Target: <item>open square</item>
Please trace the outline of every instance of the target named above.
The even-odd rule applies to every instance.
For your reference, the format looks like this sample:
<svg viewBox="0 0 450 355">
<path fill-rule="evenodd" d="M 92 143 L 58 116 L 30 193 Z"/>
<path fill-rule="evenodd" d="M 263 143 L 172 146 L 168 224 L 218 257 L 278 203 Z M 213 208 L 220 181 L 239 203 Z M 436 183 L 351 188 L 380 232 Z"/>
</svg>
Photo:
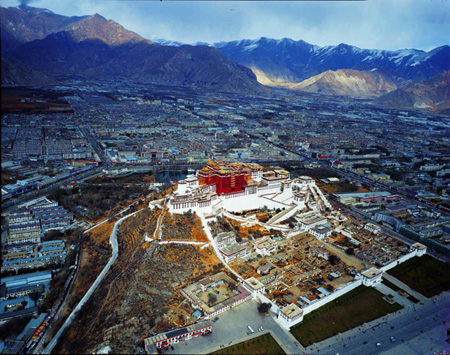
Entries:
<svg viewBox="0 0 450 355">
<path fill-rule="evenodd" d="M 369 287 L 360 286 L 355 289 L 305 316 L 303 322 L 293 327 L 291 332 L 300 342 L 305 347 L 333 336 L 383 316 L 389 313 L 394 312 L 402 308 L 399 304 L 390 304 L 382 299 L 382 294 L 373 288 Z"/>
</svg>

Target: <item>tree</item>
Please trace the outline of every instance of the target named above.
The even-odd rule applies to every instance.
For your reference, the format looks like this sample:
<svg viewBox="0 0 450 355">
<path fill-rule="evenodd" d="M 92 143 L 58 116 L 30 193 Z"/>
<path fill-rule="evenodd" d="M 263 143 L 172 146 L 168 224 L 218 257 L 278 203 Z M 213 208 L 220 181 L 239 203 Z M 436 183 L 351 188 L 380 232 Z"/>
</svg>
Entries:
<svg viewBox="0 0 450 355">
<path fill-rule="evenodd" d="M 212 294 L 213 293 L 208 293 L 208 304 L 210 307 L 216 303 L 217 299 L 216 295 Z"/>
<path fill-rule="evenodd" d="M 36 304 L 36 303 L 39 299 L 40 297 L 40 293 L 36 291 L 32 292 L 28 295 L 32 301 Z"/>
<path fill-rule="evenodd" d="M 272 305 L 271 303 L 262 303 L 258 305 L 258 312 L 263 313 L 267 313 L 270 309 Z"/>
<path fill-rule="evenodd" d="M 331 265 L 336 265 L 340 261 L 339 257 L 336 257 L 338 256 L 332 254 L 332 255 L 329 256 L 328 261 L 329 261 Z"/>
<path fill-rule="evenodd" d="M 354 249 L 350 247 L 348 248 L 347 248 L 345 252 L 346 252 L 347 255 L 354 255 Z"/>
<path fill-rule="evenodd" d="M 230 282 L 227 284 L 227 288 L 231 291 L 237 290 L 237 286 L 234 282 Z"/>
</svg>

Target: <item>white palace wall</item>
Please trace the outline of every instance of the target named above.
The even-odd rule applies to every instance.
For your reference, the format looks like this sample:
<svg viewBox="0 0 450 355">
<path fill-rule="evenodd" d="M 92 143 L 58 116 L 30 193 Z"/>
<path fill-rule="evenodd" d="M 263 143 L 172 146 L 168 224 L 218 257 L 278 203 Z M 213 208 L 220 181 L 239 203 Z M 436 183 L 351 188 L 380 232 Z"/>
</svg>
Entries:
<svg viewBox="0 0 450 355">
<path fill-rule="evenodd" d="M 304 314 L 305 315 L 312 312 L 313 311 L 330 302 L 343 295 L 362 285 L 362 278 L 355 280 L 348 283 L 343 286 L 342 286 L 329 295 L 303 308 Z"/>
</svg>

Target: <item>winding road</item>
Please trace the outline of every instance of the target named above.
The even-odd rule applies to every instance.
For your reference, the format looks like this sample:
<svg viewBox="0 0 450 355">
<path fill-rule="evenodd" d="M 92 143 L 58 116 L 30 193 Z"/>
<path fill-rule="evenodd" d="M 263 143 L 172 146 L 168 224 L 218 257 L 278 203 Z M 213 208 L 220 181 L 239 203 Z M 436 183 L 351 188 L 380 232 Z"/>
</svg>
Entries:
<svg viewBox="0 0 450 355">
<path fill-rule="evenodd" d="M 78 304 L 68 317 L 63 325 L 47 346 L 43 351 L 43 354 L 50 354 L 53 349 L 56 345 L 61 335 L 64 331 L 71 323 L 75 317 L 76 314 L 83 306 L 89 299 L 98 286 L 104 278 L 117 258 L 119 250 L 117 238 L 117 233 L 119 229 L 120 224 L 126 219 L 141 211 L 139 210 L 123 217 L 116 222 L 113 228 L 110 238 L 110 243 L 112 247 L 112 254 L 110 259 L 105 267 Z"/>
<path fill-rule="evenodd" d="M 227 269 L 235 275 L 238 279 L 238 280 L 242 280 L 242 277 L 226 263 L 221 254 L 215 242 L 213 237 L 209 226 L 203 213 L 199 213 L 199 216 L 201 220 L 204 230 L 204 231 L 210 242 L 210 244 L 213 248 L 217 257 Z"/>
</svg>

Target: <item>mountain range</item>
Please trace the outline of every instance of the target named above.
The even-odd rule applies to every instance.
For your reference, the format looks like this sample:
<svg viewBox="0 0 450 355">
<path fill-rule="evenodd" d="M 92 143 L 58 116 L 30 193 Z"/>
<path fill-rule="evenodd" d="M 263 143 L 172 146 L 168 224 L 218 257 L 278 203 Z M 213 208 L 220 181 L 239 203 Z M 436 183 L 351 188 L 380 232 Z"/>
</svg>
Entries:
<svg viewBox="0 0 450 355">
<path fill-rule="evenodd" d="M 45 73 L 29 69 L 24 67 L 18 66 L 2 60 L 1 63 L 1 81 L 2 85 L 23 85 L 27 86 L 40 85 L 56 85 L 59 83 L 55 79 L 45 74 Z"/>
<path fill-rule="evenodd" d="M 405 80 L 422 80 L 430 78 L 434 75 L 450 69 L 450 47 L 446 45 L 436 48 L 428 52 L 414 49 L 406 49 L 394 51 L 363 49 L 345 44 L 321 47 L 313 45 L 301 40 L 297 41 L 286 38 L 278 40 L 263 37 L 258 39 L 216 43 L 212 46 L 216 47 L 229 58 L 241 64 L 264 73 L 266 77 L 275 82 L 299 82 L 329 70 L 350 69 L 362 71 L 377 69 L 390 76 L 395 80 L 401 82 Z"/>
<path fill-rule="evenodd" d="M 25 43 L 35 40 L 43 39 L 49 35 L 63 31 L 71 33 L 74 38 L 79 42 L 88 39 L 98 39 L 111 46 L 119 45 L 125 43 L 135 43 L 143 41 L 151 42 L 131 31 L 127 30 L 119 24 L 111 20 L 107 20 L 97 14 L 90 16 L 78 16 L 68 17 L 56 14 L 48 10 L 22 5 L 18 7 L 0 8 L 2 46 L 2 50 L 11 50 Z"/>
<path fill-rule="evenodd" d="M 391 106 L 396 99 L 413 107 L 432 108 L 438 101 L 430 100 L 419 103 L 410 88 L 420 84 L 423 95 L 428 90 L 444 92 L 446 83 L 439 75 L 450 70 L 450 48 L 447 44 L 429 51 L 406 49 L 394 51 L 363 49 L 344 44 L 320 47 L 301 40 L 297 41 L 286 38 L 277 40 L 263 37 L 255 40 L 243 40 L 210 44 L 199 42 L 189 46 L 177 41 L 158 40 L 150 41 L 112 21 L 99 15 L 70 17 L 55 14 L 48 10 L 23 5 L 13 8 L 0 8 L 2 47 L 2 64 L 7 63 L 7 70 L 1 70 L 8 75 L 8 82 L 2 78 L 2 83 L 26 81 L 28 75 L 45 83 L 51 74 L 76 74 L 88 77 L 135 80 L 146 83 L 204 88 L 209 90 L 253 94 L 267 92 L 268 87 L 281 87 L 292 90 L 312 92 L 328 95 L 339 95 L 371 99 L 382 96 L 376 103 L 385 103 Z"/>
<path fill-rule="evenodd" d="M 448 114 L 450 113 L 450 70 L 436 75 L 429 79 L 419 82 L 414 82 L 403 87 L 390 92 L 380 97 L 376 101 L 377 104 L 394 108 L 425 109 L 437 112 Z"/>
<path fill-rule="evenodd" d="M 23 67 L 30 69 L 34 72 L 42 72 L 56 74 L 74 74 L 97 78 L 126 79 L 155 84 L 204 88 L 215 91 L 246 93 L 261 93 L 267 90 L 257 80 L 251 70 L 230 60 L 217 49 L 204 46 L 183 46 L 179 47 L 155 45 L 150 41 L 97 14 L 91 16 L 67 17 L 55 14 L 48 10 L 22 6 L 15 8 L 0 8 L 2 38 L 6 37 L 6 44 L 2 41 L 2 59 L 14 65 L 18 68 Z"/>
<path fill-rule="evenodd" d="M 394 51 L 373 49 L 363 49 L 342 43 L 336 46 L 329 46 L 321 47 L 310 44 L 302 40 L 295 41 L 289 38 L 275 39 L 263 37 L 254 40 L 246 39 L 242 40 L 209 44 L 197 42 L 193 45 L 206 45 L 217 48 L 229 58 L 258 72 L 273 82 L 298 82 L 329 70 L 350 69 L 365 71 L 374 69 L 378 69 L 391 76 L 401 81 L 408 80 L 420 80 L 427 79 L 434 75 L 450 69 L 450 47 L 446 45 L 434 49 L 428 52 L 415 49 L 403 49 Z M 181 42 L 162 40 L 155 40 L 156 44 L 175 46 L 182 46 Z"/>
</svg>

